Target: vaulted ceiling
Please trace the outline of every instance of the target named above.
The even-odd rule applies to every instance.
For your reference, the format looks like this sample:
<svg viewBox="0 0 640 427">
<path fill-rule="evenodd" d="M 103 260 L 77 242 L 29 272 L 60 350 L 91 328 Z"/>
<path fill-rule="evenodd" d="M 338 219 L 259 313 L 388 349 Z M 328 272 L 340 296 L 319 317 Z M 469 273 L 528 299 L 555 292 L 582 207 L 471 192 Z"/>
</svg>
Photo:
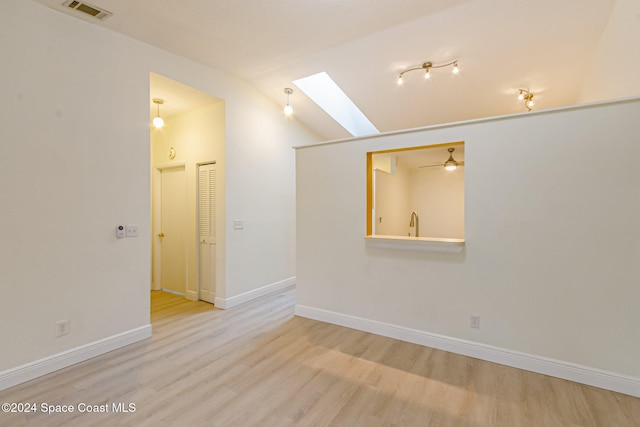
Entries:
<svg viewBox="0 0 640 427">
<path fill-rule="evenodd" d="M 114 15 L 103 21 L 89 20 L 95 24 L 170 51 L 244 79 L 282 107 L 286 101 L 285 86 L 295 89 L 291 97 L 295 118 L 328 140 L 349 137 L 348 133 L 293 85 L 293 80 L 326 71 L 381 132 L 526 111 L 522 101 L 517 100 L 518 88 L 530 89 L 535 95 L 536 110 L 574 104 L 579 98 L 583 77 L 588 69 L 616 0 L 323 0 L 138 0 L 134 1 L 88 0 L 89 4 L 108 10 Z M 434 69 L 430 80 L 425 80 L 421 71 L 407 73 L 403 88 L 396 85 L 398 75 L 403 69 L 430 61 L 435 64 L 458 60 L 461 72 L 454 76 L 449 69 Z M 62 0 L 34 0 L 63 11 Z"/>
</svg>

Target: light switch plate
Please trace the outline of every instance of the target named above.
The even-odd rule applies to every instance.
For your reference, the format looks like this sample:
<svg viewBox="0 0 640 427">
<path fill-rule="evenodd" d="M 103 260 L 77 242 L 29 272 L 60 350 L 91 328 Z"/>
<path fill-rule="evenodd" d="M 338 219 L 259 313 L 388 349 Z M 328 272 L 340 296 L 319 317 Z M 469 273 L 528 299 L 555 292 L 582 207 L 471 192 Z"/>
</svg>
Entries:
<svg viewBox="0 0 640 427">
<path fill-rule="evenodd" d="M 138 225 L 136 224 L 126 225 L 126 236 L 129 237 L 137 237 L 138 235 Z"/>
</svg>

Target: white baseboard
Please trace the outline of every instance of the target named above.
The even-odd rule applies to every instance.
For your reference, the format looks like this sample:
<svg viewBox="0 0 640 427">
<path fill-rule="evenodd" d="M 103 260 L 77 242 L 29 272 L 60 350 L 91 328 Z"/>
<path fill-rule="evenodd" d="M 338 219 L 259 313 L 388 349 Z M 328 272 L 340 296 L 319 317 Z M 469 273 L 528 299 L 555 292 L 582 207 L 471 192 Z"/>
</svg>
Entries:
<svg viewBox="0 0 640 427">
<path fill-rule="evenodd" d="M 199 300 L 197 292 L 189 290 L 188 289 L 185 295 L 185 298 L 192 301 L 197 301 Z"/>
<path fill-rule="evenodd" d="M 176 291 L 168 289 L 162 288 L 161 291 L 168 293 L 169 293 L 183 297 L 186 297 L 186 295 L 187 294 Z"/>
<path fill-rule="evenodd" d="M 238 295 L 227 298 L 216 297 L 214 305 L 218 308 L 227 309 L 248 301 L 252 300 L 265 295 L 276 292 L 291 286 L 295 285 L 296 279 L 295 276 L 280 281 L 269 284 L 253 290 L 248 291 Z"/>
<path fill-rule="evenodd" d="M 324 310 L 307 306 L 296 305 L 295 314 L 299 316 L 346 327 L 442 350 L 555 377 L 630 395 L 640 398 L 640 379 L 594 368 L 530 354 L 514 351 L 485 344 L 430 333 L 395 325 Z"/>
<path fill-rule="evenodd" d="M 0 372 L 0 391 L 64 368 L 84 361 L 117 349 L 151 337 L 151 333 L 152 329 L 150 324 L 144 326 L 109 337 L 87 344 L 56 354 L 13 368 Z"/>
</svg>

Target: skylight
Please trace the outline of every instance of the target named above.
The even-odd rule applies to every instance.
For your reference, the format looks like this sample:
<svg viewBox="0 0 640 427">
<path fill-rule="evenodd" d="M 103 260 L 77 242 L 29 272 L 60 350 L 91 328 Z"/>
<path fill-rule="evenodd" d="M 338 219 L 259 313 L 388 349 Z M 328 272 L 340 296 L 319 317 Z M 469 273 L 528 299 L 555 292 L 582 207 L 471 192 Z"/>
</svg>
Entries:
<svg viewBox="0 0 640 427">
<path fill-rule="evenodd" d="M 325 71 L 317 74 L 296 80 L 293 83 L 343 127 L 355 137 L 381 133 L 377 129 L 329 76 Z"/>
</svg>

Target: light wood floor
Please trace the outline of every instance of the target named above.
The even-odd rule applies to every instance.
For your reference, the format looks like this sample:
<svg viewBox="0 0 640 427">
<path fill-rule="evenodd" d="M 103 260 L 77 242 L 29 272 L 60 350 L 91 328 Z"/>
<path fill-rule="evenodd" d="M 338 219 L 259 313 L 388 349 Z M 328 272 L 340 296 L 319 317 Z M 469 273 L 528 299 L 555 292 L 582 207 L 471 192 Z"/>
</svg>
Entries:
<svg viewBox="0 0 640 427">
<path fill-rule="evenodd" d="M 136 411 L 131 413 L 82 413 L 45 415 L 41 413 L 22 415 L 0 413 L 0 426 L 262 426 L 470 426 L 588 426 L 609 427 L 640 426 L 640 399 L 574 383 L 374 335 L 293 316 L 294 290 L 289 290 L 223 311 L 205 303 L 189 301 L 168 293 L 152 292 L 152 338 L 1 392 L 0 402 L 45 402 L 51 404 L 91 404 L 134 403 Z"/>
</svg>

